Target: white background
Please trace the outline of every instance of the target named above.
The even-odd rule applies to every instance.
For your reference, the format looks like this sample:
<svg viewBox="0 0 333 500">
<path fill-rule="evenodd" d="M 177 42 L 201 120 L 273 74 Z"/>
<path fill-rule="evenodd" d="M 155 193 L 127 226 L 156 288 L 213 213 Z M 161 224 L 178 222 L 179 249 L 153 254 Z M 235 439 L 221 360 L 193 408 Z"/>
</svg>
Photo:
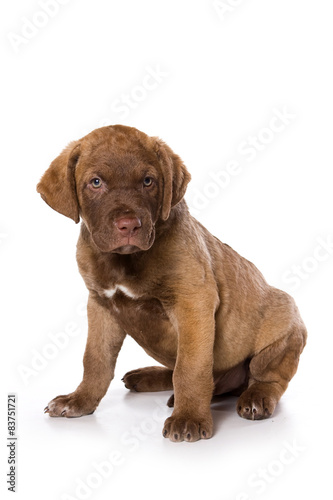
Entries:
<svg viewBox="0 0 333 500">
<path fill-rule="evenodd" d="M 2 41 L 0 243 L 2 375 L 1 389 L 1 489 L 6 492 L 7 453 L 6 424 L 7 392 L 18 393 L 18 498 L 55 499 L 91 498 L 146 499 L 186 498 L 223 500 L 276 499 L 327 497 L 331 490 L 331 466 L 325 452 L 332 447 L 331 418 L 332 274 L 333 260 L 332 237 L 332 41 L 332 2 L 303 0 L 225 0 L 226 11 L 216 9 L 212 0 L 140 0 L 50 1 L 47 8 L 39 1 L 21 1 L 1 3 Z M 50 163 L 67 143 L 104 124 L 128 124 L 165 140 L 183 159 L 193 177 L 186 198 L 195 216 L 221 239 L 257 265 L 270 283 L 293 294 L 308 328 L 309 338 L 298 372 L 271 419 L 252 423 L 237 417 L 234 398 L 213 406 L 215 433 L 211 441 L 175 444 L 162 438 L 163 420 L 171 413 L 164 405 L 171 393 L 129 394 L 120 380 L 127 370 L 155 363 L 129 338 L 120 353 L 115 379 L 94 415 L 78 419 L 52 419 L 42 412 L 50 398 L 73 391 L 81 379 L 86 333 L 85 305 L 87 294 L 76 267 L 75 246 L 80 227 L 50 209 L 38 196 L 34 187 Z M 229 161 L 237 161 L 237 169 L 222 188 L 212 184 L 212 173 L 226 171 Z M 277 110 L 293 116 L 278 133 L 267 131 Z M 243 143 L 259 137 L 259 148 L 245 155 Z M 105 461 L 103 478 L 96 470 Z M 146 75 L 154 71 L 160 75 L 153 80 Z M 54 338 L 62 339 L 62 347 L 56 348 Z M 130 96 L 131 105 L 120 102 Z"/>
</svg>

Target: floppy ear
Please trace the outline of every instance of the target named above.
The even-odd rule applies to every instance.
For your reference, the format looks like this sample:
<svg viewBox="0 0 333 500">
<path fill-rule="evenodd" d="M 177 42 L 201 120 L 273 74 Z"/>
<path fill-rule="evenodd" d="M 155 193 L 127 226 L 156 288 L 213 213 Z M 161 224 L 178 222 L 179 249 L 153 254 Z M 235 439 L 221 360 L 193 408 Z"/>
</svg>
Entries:
<svg viewBox="0 0 333 500">
<path fill-rule="evenodd" d="M 162 169 L 164 184 L 163 198 L 161 216 L 162 220 L 167 220 L 169 216 L 171 208 L 181 201 L 185 193 L 187 185 L 191 178 L 191 177 L 180 157 L 173 152 L 170 147 L 161 140 L 155 137 L 156 144 L 156 148 L 155 150 L 160 161 Z"/>
<path fill-rule="evenodd" d="M 72 141 L 51 164 L 47 171 L 45 172 L 37 186 L 37 191 L 45 202 L 52 208 L 62 214 L 72 219 L 77 223 L 79 222 L 79 207 L 76 193 L 75 178 L 75 167 L 80 154 L 80 145 L 78 141 Z"/>
</svg>

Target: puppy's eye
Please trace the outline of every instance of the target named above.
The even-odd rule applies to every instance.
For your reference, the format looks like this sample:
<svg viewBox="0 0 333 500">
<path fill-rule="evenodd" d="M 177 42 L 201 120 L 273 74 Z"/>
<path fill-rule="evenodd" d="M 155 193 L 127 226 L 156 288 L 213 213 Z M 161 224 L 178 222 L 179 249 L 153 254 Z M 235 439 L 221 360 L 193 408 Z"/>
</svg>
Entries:
<svg viewBox="0 0 333 500">
<path fill-rule="evenodd" d="M 91 185 L 95 188 L 100 188 L 102 184 L 102 183 L 101 179 L 97 178 L 95 178 L 91 180 Z"/>
<path fill-rule="evenodd" d="M 143 183 L 145 187 L 150 187 L 152 185 L 153 181 L 153 179 L 152 178 L 147 176 L 147 177 L 144 178 Z"/>
</svg>

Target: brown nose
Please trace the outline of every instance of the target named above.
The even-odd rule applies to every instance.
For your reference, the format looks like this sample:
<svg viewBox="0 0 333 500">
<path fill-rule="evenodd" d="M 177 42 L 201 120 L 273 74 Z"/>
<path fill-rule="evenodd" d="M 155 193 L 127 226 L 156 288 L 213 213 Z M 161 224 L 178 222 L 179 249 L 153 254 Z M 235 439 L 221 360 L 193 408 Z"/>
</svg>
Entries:
<svg viewBox="0 0 333 500">
<path fill-rule="evenodd" d="M 115 224 L 117 228 L 123 236 L 127 237 L 128 236 L 134 236 L 142 226 L 140 219 L 136 217 L 131 217 L 133 218 L 121 218 L 115 221 Z"/>
</svg>

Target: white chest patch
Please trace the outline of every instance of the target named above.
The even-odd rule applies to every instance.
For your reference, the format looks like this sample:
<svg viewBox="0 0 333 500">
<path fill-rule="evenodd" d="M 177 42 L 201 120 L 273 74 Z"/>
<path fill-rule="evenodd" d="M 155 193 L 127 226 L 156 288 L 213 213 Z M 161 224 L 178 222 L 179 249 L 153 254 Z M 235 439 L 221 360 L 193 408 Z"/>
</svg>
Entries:
<svg viewBox="0 0 333 500">
<path fill-rule="evenodd" d="M 115 295 L 117 291 L 121 291 L 122 293 L 128 297 L 133 299 L 137 299 L 138 297 L 127 287 L 123 285 L 116 285 L 116 286 L 109 289 L 105 289 L 103 293 L 107 298 L 111 298 Z"/>
</svg>

